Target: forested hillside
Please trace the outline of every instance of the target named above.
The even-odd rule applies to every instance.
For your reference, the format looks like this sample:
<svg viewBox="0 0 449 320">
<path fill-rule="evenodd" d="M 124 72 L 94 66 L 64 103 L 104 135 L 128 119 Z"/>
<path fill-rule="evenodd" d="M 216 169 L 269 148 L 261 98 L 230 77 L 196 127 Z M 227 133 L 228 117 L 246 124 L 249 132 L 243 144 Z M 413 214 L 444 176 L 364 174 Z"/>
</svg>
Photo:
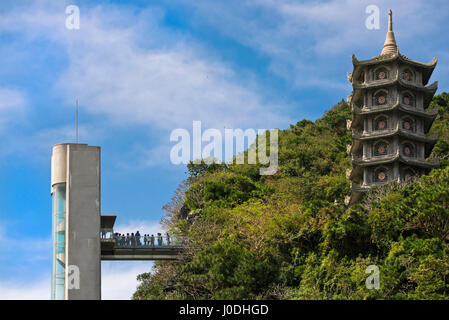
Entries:
<svg viewBox="0 0 449 320">
<path fill-rule="evenodd" d="M 449 94 L 443 93 L 434 97 L 429 109 L 438 106 L 439 114 L 429 134 L 438 133 L 440 138 L 431 156 L 441 159 L 441 167 L 409 185 L 390 184 L 374 190 L 361 202 L 349 207 L 343 201 L 350 192 L 345 170 L 352 168 L 346 145 L 351 144 L 351 133 L 346 130 L 346 120 L 351 118 L 350 106 L 342 100 L 317 121 L 302 120 L 288 129 L 279 132 L 279 170 L 274 176 L 259 176 L 259 165 L 188 165 L 189 178 L 177 190 L 172 200 L 165 208 L 167 214 L 163 221 L 172 234 L 183 234 L 190 238 L 190 246 L 179 262 L 156 262 L 153 270 L 138 277 L 141 283 L 134 295 L 135 299 L 449 299 Z M 368 275 L 364 272 L 368 265 L 377 265 L 380 270 L 380 290 L 368 290 L 364 284 Z"/>
</svg>

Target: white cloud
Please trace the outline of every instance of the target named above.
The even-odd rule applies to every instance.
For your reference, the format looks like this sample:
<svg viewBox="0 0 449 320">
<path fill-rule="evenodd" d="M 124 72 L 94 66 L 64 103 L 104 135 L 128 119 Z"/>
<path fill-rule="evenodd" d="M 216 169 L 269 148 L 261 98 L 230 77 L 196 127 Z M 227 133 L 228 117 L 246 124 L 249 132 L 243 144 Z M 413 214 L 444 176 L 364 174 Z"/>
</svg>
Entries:
<svg viewBox="0 0 449 320">
<path fill-rule="evenodd" d="M 123 300 L 130 299 L 139 284 L 136 278 L 139 274 L 152 271 L 153 261 L 102 261 L 102 299 L 106 300 L 111 299 Z M 15 276 L 8 280 L 0 280 L 0 300 L 10 299 L 27 300 L 37 300 L 50 299 L 51 285 L 51 275 L 42 276 L 47 272 L 41 272 L 22 266 L 21 272 L 27 272 L 26 276 L 19 278 Z M 7 234 L 0 243 L 0 259 L 2 264 L 10 262 L 12 256 L 20 256 L 19 262 L 23 264 L 30 264 L 41 267 L 38 261 L 49 260 L 51 256 L 51 239 L 31 239 L 25 238 L 17 239 Z M 124 224 L 118 224 L 115 228 L 117 232 L 128 233 L 139 231 L 143 234 L 147 233 L 154 234 L 163 230 L 158 222 L 132 220 Z M 29 276 L 35 271 L 38 275 L 37 279 Z M 0 226 L 0 231 L 4 229 L 3 222 Z M 32 279 L 28 281 L 23 280 L 23 278 Z"/>
<path fill-rule="evenodd" d="M 17 228 L 17 222 L 7 221 L 3 220 L 0 225 L 0 262 L 5 263 L 10 260 L 9 266 L 13 265 L 19 262 L 14 261 L 13 257 L 21 257 L 22 261 L 31 262 L 35 262 L 38 260 L 43 260 L 48 259 L 51 255 L 51 237 L 45 238 L 31 237 L 27 235 L 23 236 L 13 235 L 7 230 L 12 230 L 13 228 Z M 5 227 L 6 224 L 9 227 Z"/>
<path fill-rule="evenodd" d="M 188 36 L 163 27 L 164 12 L 160 9 L 153 7 L 136 12 L 126 6 L 100 5 L 94 7 L 80 6 L 81 22 L 79 31 L 65 29 L 64 3 L 44 0 L 25 7 L 13 8 L 0 15 L 0 29 L 6 32 L 13 32 L 22 41 L 31 43 L 37 39 L 51 40 L 67 58 L 67 66 L 55 80 L 50 92 L 64 101 L 63 106 L 73 108 L 73 100 L 79 98 L 89 138 L 109 136 L 117 130 L 136 127 L 143 131 L 139 138 L 145 139 L 145 129 L 150 129 L 159 136 L 159 144 L 149 145 L 145 142 L 138 142 L 143 146 L 130 158 L 135 159 L 128 162 L 133 168 L 164 164 L 168 164 L 170 145 L 168 138 L 171 130 L 178 128 L 190 128 L 193 120 L 201 120 L 205 128 L 281 128 L 292 122 L 286 114 L 289 107 L 285 102 L 277 102 L 269 97 L 267 90 L 259 87 L 253 76 L 232 68 L 198 42 Z M 14 143 L 12 148 L 0 147 L 0 157 L 17 152 L 24 155 L 33 144 L 33 159 L 47 162 L 51 145 L 63 141 L 73 141 L 74 129 L 72 124 L 8 137 Z M 141 158 L 144 153 L 153 155 L 150 160 Z M 97 138 L 96 144 L 105 141 Z M 100 128 L 108 134 L 101 135 Z M 158 151 L 157 159 L 152 151 Z"/>
<path fill-rule="evenodd" d="M 49 163 L 51 155 L 51 149 L 53 145 L 64 142 L 65 143 L 75 142 L 75 123 L 68 125 L 64 125 L 39 129 L 32 132 L 23 132 L 19 130 L 4 135 L 2 138 L 5 143 L 0 144 L 0 157 L 15 156 L 20 155 L 41 163 Z M 89 141 L 91 145 L 100 142 L 104 136 L 107 129 L 99 125 L 88 124 L 79 126 L 79 142 Z"/>
<path fill-rule="evenodd" d="M 84 27 L 87 34 L 80 49 L 70 50 L 70 66 L 66 73 L 62 76 L 58 86 L 68 93 L 75 94 L 83 100 L 91 112 L 105 114 L 116 123 L 138 123 L 171 130 L 180 127 L 190 126 L 193 120 L 201 120 L 213 127 L 255 125 L 262 123 L 259 118 L 276 126 L 286 120 L 273 111 L 280 106 L 265 103 L 249 83 L 241 83 L 234 71 L 218 61 L 213 61 L 203 56 L 191 46 L 180 44 L 172 47 L 142 50 L 128 40 L 128 36 L 117 30 L 110 30 L 96 21 Z M 109 41 L 107 35 L 113 34 L 114 41 Z M 83 55 L 83 51 L 90 54 Z"/>
<path fill-rule="evenodd" d="M 0 300 L 46 300 L 50 299 L 51 293 L 51 281 L 50 276 L 48 276 L 34 282 L 29 283 L 25 283 L 18 281 L 0 281 Z"/>
<path fill-rule="evenodd" d="M 363 46 L 378 46 L 378 51 L 373 54 L 380 54 L 387 26 L 389 8 L 393 9 L 393 28 L 400 40 L 406 40 L 411 37 L 415 39 L 421 35 L 426 35 L 437 27 L 436 20 L 443 18 L 447 13 L 439 14 L 440 9 L 438 5 L 429 5 L 427 1 L 414 1 L 402 0 L 393 2 L 384 0 L 374 2 L 367 0 L 363 1 L 357 0 L 334 0 L 322 2 L 308 2 L 285 0 L 278 1 L 270 0 L 258 0 L 254 2 L 261 6 L 279 12 L 282 17 L 281 24 L 288 24 L 292 29 L 296 28 L 305 36 L 313 36 L 313 50 L 320 55 L 334 55 L 345 51 L 349 48 L 356 49 Z M 368 15 L 365 10 L 368 6 L 374 4 L 380 8 L 380 30 L 369 30 L 364 26 Z M 410 23 L 410 19 L 419 19 L 419 23 Z M 377 42 L 380 38 L 381 42 Z"/>
<path fill-rule="evenodd" d="M 388 9 L 393 9 L 395 31 L 403 37 L 415 37 L 421 35 L 426 35 L 438 26 L 438 22 L 446 17 L 448 13 L 444 11 L 448 6 L 447 1 L 438 1 L 438 5 L 429 5 L 427 1 L 421 0 L 413 1 L 403 0 L 395 1 L 379 0 L 374 3 L 368 0 L 347 0 L 313 1 L 273 0 L 230 1 L 223 4 L 212 3 L 206 0 L 188 1 L 179 1 L 195 8 L 201 17 L 210 22 L 214 22 L 215 27 L 244 43 L 270 53 L 273 56 L 291 53 L 306 53 L 313 49 L 312 53 L 323 54 L 327 56 L 340 53 L 342 49 L 369 45 L 373 38 L 384 38 L 387 25 Z M 366 30 L 365 21 L 368 15 L 365 11 L 366 7 L 374 4 L 380 8 L 380 30 L 376 31 Z M 419 19 L 419 23 L 410 23 L 410 19 Z"/>
<path fill-rule="evenodd" d="M 150 261 L 131 262 L 119 261 L 114 262 L 102 262 L 102 300 L 126 300 L 131 299 L 132 295 L 135 291 L 139 283 L 136 278 L 138 274 L 150 272 L 154 263 Z"/>
<path fill-rule="evenodd" d="M 20 237 L 22 238 L 13 237 L 5 231 L 11 229 L 11 222 L 2 221 L 0 227 L 1 234 L 0 243 L 0 264 L 2 267 L 2 271 L 0 282 L 0 300 L 45 300 L 50 299 L 51 289 L 51 276 L 46 272 L 40 272 L 42 264 L 50 260 L 51 254 L 51 239 L 28 238 Z M 11 273 L 14 270 L 19 274 Z M 3 227 L 8 224 L 8 228 Z"/>
<path fill-rule="evenodd" d="M 8 88 L 2 87 L 4 88 L 0 88 L 0 131 L 7 122 L 17 123 L 19 121 L 18 117 L 22 115 L 25 110 L 26 103 L 26 99 L 25 95 L 22 91 L 15 89 Z"/>
<path fill-rule="evenodd" d="M 346 82 L 345 73 L 340 71 L 341 65 L 348 65 L 348 72 L 350 67 L 350 56 L 354 51 L 361 60 L 380 54 L 385 37 L 389 8 L 393 10 L 395 34 L 401 52 L 408 54 L 412 51 L 428 51 L 435 42 L 428 40 L 430 35 L 442 34 L 448 17 L 449 4 L 446 0 L 431 4 L 423 0 L 411 1 L 405 0 L 393 1 L 381 0 L 373 2 L 368 0 L 345 0 L 313 1 L 279 0 L 230 0 L 222 3 L 203 0 L 178 0 L 178 2 L 195 9 L 197 22 L 207 24 L 219 32 L 269 57 L 271 71 L 287 80 L 298 88 L 314 88 L 342 92 L 351 92 Z M 366 6 L 376 4 L 380 9 L 380 30 L 368 30 L 365 26 L 365 21 L 368 16 L 365 11 Z M 426 41 L 424 46 L 415 46 L 419 40 Z M 433 48 L 429 54 L 433 54 L 439 48 Z M 336 78 L 335 72 L 340 72 L 341 77 Z M 432 56 L 423 59 L 430 61 Z"/>
<path fill-rule="evenodd" d="M 24 107 L 25 101 L 24 95 L 20 91 L 6 88 L 0 88 L 0 112 L 6 112 L 12 109 L 15 110 L 21 109 Z"/>
<path fill-rule="evenodd" d="M 42 1 L 26 10 L 21 9 L 4 16 L 0 26 L 9 30 L 18 30 L 28 37 L 47 37 L 65 48 L 69 61 L 68 69 L 60 76 L 54 92 L 63 92 L 68 104 L 72 102 L 74 96 L 78 97 L 91 113 L 104 115 L 117 125 L 132 124 L 136 123 L 169 130 L 190 125 L 192 120 L 201 120 L 211 127 L 254 126 L 261 124 L 275 126 L 288 123 L 287 119 L 279 114 L 283 106 L 268 102 L 258 93 L 256 84 L 247 76 L 239 74 L 218 59 L 211 58 L 205 50 L 194 40 L 171 33 L 159 26 L 162 14 L 159 9 L 150 8 L 137 15 L 131 11 L 110 6 L 98 6 L 94 8 L 81 7 L 81 28 L 76 31 L 65 29 L 61 15 L 61 8 L 46 1 Z"/>
<path fill-rule="evenodd" d="M 137 275 L 151 271 L 153 265 L 153 261 L 142 261 L 136 262 L 121 261 L 117 262 L 102 262 L 102 273 L 101 284 L 102 300 L 129 300 L 139 284 L 137 280 Z M 47 300 L 51 298 L 51 276 L 48 275 L 38 280 L 30 282 L 23 282 L 19 280 L 13 281 L 0 281 L 0 300 Z"/>
<path fill-rule="evenodd" d="M 131 220 L 123 224 L 116 224 L 114 227 L 114 232 L 125 233 L 134 233 L 138 231 L 142 234 L 155 234 L 159 232 L 163 232 L 162 226 L 159 222 L 151 221 L 145 221 Z"/>
</svg>

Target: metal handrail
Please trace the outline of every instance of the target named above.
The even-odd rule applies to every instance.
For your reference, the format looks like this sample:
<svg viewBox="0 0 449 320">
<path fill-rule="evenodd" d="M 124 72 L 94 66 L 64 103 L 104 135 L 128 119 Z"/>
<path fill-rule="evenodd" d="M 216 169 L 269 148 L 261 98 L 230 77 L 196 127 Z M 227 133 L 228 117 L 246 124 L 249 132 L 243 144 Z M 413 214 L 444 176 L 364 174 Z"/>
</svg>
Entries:
<svg viewBox="0 0 449 320">
<path fill-rule="evenodd" d="M 106 237 L 102 234 L 101 240 L 114 242 L 114 248 L 155 248 L 180 247 L 187 246 L 188 242 L 188 238 L 184 236 L 169 235 L 168 239 L 166 235 L 157 235 L 153 237 L 149 236 L 123 236 L 124 235 L 119 236 L 115 233 L 110 234 L 108 233 Z"/>
</svg>

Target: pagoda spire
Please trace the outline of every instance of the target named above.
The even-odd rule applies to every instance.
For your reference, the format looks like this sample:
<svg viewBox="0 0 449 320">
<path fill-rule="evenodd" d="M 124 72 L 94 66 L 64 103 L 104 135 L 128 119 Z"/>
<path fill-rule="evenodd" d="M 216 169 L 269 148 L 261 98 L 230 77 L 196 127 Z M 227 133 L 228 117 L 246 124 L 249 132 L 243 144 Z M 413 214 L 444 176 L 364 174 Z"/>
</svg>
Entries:
<svg viewBox="0 0 449 320">
<path fill-rule="evenodd" d="M 392 11 L 390 8 L 389 12 L 389 16 L 388 31 L 386 37 L 386 38 L 381 55 L 393 54 L 398 52 L 398 47 L 396 43 L 393 30 L 392 15 Z"/>
</svg>

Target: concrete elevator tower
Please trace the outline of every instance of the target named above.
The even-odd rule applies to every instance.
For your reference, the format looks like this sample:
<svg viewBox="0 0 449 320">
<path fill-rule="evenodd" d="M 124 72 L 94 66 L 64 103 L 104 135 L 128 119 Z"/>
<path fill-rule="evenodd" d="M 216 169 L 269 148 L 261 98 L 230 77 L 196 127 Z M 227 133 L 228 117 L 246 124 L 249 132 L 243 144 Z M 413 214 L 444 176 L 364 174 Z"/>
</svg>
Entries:
<svg viewBox="0 0 449 320">
<path fill-rule="evenodd" d="M 53 203 L 52 221 L 53 247 L 52 294 L 53 300 L 101 299 L 101 259 L 100 228 L 101 215 L 100 190 L 101 186 L 100 147 L 68 143 L 54 145 L 52 149 L 51 164 L 51 191 Z"/>
</svg>

